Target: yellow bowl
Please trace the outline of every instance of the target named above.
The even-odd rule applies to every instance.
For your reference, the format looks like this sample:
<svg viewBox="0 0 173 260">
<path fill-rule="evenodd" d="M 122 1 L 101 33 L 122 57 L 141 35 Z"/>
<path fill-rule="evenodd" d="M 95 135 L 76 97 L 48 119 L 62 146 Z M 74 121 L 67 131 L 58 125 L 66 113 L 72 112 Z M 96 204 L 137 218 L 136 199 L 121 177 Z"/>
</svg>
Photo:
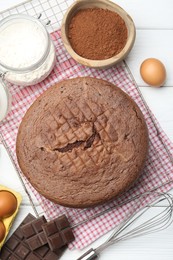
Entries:
<svg viewBox="0 0 173 260">
<path fill-rule="evenodd" d="M 106 0 L 77 0 L 69 7 L 63 19 L 61 29 L 61 34 L 64 45 L 69 54 L 74 58 L 77 62 L 89 67 L 98 68 L 106 68 L 112 66 L 116 64 L 122 60 L 128 55 L 134 44 L 136 33 L 136 31 L 134 23 L 132 19 L 121 7 L 114 3 L 110 1 Z M 117 13 L 121 16 L 125 23 L 127 28 L 128 34 L 128 36 L 126 44 L 122 51 L 115 56 L 112 57 L 108 59 L 100 60 L 93 60 L 84 58 L 77 54 L 73 49 L 68 38 L 68 30 L 69 24 L 72 18 L 78 11 L 82 9 L 86 9 L 87 8 L 98 8 L 107 9 L 113 11 Z"/>
</svg>

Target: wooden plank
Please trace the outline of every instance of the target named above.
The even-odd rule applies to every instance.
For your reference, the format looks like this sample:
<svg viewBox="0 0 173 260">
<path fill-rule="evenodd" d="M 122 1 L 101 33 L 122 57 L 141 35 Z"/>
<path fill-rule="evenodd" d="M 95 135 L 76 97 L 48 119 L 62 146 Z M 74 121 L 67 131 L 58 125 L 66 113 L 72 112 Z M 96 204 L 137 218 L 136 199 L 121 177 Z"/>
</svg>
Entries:
<svg viewBox="0 0 173 260">
<path fill-rule="evenodd" d="M 165 132 L 169 137 L 172 142 L 173 142 L 173 103 L 173 87 L 154 88 L 148 87 L 141 87 L 140 89 L 144 98 L 148 105 L 150 109 L 157 119 Z"/>
<path fill-rule="evenodd" d="M 166 68 L 167 72 L 167 79 L 165 85 L 168 86 L 173 86 L 173 72 L 172 74 L 173 62 L 172 46 L 173 40 L 173 30 L 137 30 L 136 40 L 134 46 L 132 50 L 126 59 L 128 65 L 138 85 L 143 86 L 148 86 L 143 81 L 140 75 L 140 66 L 143 61 L 147 58 L 154 57 L 160 59 L 164 64 Z"/>
<path fill-rule="evenodd" d="M 131 0 L 112 0 L 118 4 L 127 11 L 134 21 L 138 29 L 144 28 L 151 29 L 173 29 L 173 1 L 171 0 L 144 0 L 137 0 L 139 1 Z"/>
</svg>

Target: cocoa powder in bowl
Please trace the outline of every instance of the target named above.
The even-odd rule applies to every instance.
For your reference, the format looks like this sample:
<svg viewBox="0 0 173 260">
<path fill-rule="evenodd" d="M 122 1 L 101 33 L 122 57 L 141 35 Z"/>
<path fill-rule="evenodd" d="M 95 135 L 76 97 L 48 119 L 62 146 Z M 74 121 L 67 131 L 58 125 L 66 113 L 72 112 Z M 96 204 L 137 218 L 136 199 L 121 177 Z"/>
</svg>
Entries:
<svg viewBox="0 0 173 260">
<path fill-rule="evenodd" d="M 128 35 L 127 28 L 125 23 L 121 16 L 115 12 L 106 9 L 98 8 L 87 8 L 80 10 L 74 15 L 69 24 L 68 31 L 68 37 L 71 45 L 74 51 L 79 55 L 84 58 L 94 60 L 104 60 L 115 56 L 122 51 L 126 44 Z"/>
</svg>

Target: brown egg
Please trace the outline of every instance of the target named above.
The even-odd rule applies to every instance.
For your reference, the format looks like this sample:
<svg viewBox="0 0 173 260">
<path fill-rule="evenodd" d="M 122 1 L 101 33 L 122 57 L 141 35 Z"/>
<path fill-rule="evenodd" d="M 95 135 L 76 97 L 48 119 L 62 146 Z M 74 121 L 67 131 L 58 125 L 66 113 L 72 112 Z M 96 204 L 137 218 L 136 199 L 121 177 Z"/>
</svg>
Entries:
<svg viewBox="0 0 173 260">
<path fill-rule="evenodd" d="M 15 196 L 10 192 L 8 191 L 3 190 L 1 191 L 0 192 L 0 218 L 6 218 L 10 216 L 16 211 L 17 207 L 17 200 Z"/>
<path fill-rule="evenodd" d="M 159 87 L 163 85 L 166 79 L 166 71 L 164 66 L 162 62 L 157 59 L 153 58 L 148 58 L 142 63 L 140 69 L 140 73 L 142 78 L 147 84 L 152 86 Z"/>
<path fill-rule="evenodd" d="M 1 243 L 5 236 L 6 230 L 4 225 L 2 221 L 0 221 L 0 243 Z"/>
</svg>

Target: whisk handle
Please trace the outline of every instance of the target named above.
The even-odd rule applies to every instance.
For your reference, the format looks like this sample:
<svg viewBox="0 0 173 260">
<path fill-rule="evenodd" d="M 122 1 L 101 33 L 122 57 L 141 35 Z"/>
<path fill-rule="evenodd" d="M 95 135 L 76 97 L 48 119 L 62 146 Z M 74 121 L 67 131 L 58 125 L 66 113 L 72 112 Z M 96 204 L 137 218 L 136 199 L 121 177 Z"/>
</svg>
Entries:
<svg viewBox="0 0 173 260">
<path fill-rule="evenodd" d="M 77 259 L 78 260 L 94 260 L 98 258 L 98 256 L 96 252 L 92 247 L 91 249 L 90 249 Z"/>
</svg>

